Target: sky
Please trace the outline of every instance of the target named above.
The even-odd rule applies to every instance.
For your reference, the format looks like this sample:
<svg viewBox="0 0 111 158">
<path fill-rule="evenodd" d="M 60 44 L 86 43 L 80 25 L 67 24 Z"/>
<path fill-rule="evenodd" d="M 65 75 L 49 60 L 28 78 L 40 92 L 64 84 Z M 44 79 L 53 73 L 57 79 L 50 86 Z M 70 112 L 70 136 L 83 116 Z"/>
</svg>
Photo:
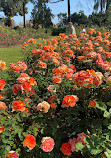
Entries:
<svg viewBox="0 0 111 158">
<path fill-rule="evenodd" d="M 94 0 L 70 0 L 70 10 L 72 15 L 75 12 L 79 13 L 80 10 L 84 11 L 85 15 L 87 15 L 87 16 L 93 12 L 93 10 Z M 68 0 L 64 0 L 64 1 L 56 3 L 49 3 L 48 5 L 51 10 L 52 10 L 52 14 L 56 15 L 55 16 L 52 20 L 53 23 L 55 24 L 59 23 L 58 22 L 57 14 L 61 13 L 59 12 L 66 13 L 68 12 L 67 1 Z M 26 6 L 28 9 L 28 14 L 26 14 L 26 20 L 30 20 L 31 16 L 32 9 L 35 7 L 33 5 L 30 1 Z M 12 18 L 15 21 L 16 25 L 19 25 L 19 23 L 23 23 L 23 17 L 21 16 L 16 16 Z M 0 16 L 4 16 L 4 14 L 0 12 Z M 52 1 L 57 1 L 55 0 L 49 0 Z"/>
</svg>

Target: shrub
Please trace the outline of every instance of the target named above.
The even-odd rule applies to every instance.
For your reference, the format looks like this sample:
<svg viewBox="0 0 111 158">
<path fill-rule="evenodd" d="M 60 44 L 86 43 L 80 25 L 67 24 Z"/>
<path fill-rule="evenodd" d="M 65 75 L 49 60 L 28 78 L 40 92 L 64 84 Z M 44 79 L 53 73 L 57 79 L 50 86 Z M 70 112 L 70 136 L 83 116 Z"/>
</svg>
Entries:
<svg viewBox="0 0 111 158">
<path fill-rule="evenodd" d="M 1 133 L 0 143 L 1 147 L 0 152 L 3 158 L 7 155 L 14 154 L 21 157 L 41 157 L 49 158 L 74 157 L 81 157 L 85 158 L 94 157 L 105 157 L 109 158 L 111 154 L 111 127 L 110 123 L 111 115 L 111 101 L 110 97 L 111 93 L 111 67 L 110 60 L 111 56 L 110 49 L 111 45 L 108 39 L 110 34 L 109 32 L 103 33 L 97 32 L 93 29 L 89 29 L 89 34 L 82 34 L 77 37 L 74 35 L 70 35 L 60 34 L 58 37 L 51 40 L 44 41 L 45 44 L 36 43 L 36 40 L 32 38 L 28 40 L 26 44 L 22 46 L 23 50 L 24 58 L 25 63 L 20 61 L 17 64 L 13 63 L 10 64 L 10 71 L 7 71 L 9 75 L 5 81 L 2 78 L 0 82 L 1 89 L 0 96 L 1 100 L 0 105 L 0 111 L 1 115 L 0 122 L 0 135 Z M 1 69 L 5 69 L 6 67 L 5 63 L 1 60 L 0 65 Z M 107 57 L 106 52 L 110 52 Z"/>
<path fill-rule="evenodd" d="M 51 35 L 54 36 L 58 36 L 60 32 L 61 33 L 65 33 L 66 32 L 66 28 L 53 28 L 52 31 Z"/>
</svg>

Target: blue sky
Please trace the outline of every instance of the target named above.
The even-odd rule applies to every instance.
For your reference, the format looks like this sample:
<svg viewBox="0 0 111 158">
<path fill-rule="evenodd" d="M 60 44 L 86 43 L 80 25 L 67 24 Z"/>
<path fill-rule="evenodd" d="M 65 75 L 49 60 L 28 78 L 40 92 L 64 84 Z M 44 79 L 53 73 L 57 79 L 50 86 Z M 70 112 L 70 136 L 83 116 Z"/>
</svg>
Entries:
<svg viewBox="0 0 111 158">
<path fill-rule="evenodd" d="M 87 15 L 91 14 L 93 10 L 94 0 L 70 0 L 70 6 L 71 14 L 75 12 L 77 12 L 77 13 L 81 10 L 83 10 L 86 15 Z M 52 18 L 52 21 L 55 25 L 58 21 L 57 14 L 61 13 L 59 12 L 66 13 L 68 12 L 67 5 L 67 0 L 64 0 L 64 1 L 52 4 L 50 2 L 48 5 L 52 11 L 52 12 L 55 16 L 53 20 Z M 34 8 L 33 4 L 29 2 L 27 5 L 28 9 L 28 14 L 26 14 L 26 20 L 30 20 L 31 14 L 32 9 Z M 14 20 L 17 25 L 20 23 L 23 23 L 23 17 L 20 16 L 17 16 L 13 17 Z M 0 12 L 0 16 L 3 16 L 4 14 Z"/>
</svg>

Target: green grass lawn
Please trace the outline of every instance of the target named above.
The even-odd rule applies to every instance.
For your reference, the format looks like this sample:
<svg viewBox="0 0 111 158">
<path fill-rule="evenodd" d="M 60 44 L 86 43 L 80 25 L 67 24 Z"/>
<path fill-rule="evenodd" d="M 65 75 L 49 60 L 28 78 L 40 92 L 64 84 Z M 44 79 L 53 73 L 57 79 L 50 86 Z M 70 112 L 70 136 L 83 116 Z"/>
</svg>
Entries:
<svg viewBox="0 0 111 158">
<path fill-rule="evenodd" d="M 23 58 L 21 51 L 21 47 L 14 47 L 12 48 L 0 48 L 0 60 L 4 60 L 2 61 L 6 62 L 6 65 L 9 69 L 9 63 L 16 63 L 20 60 L 24 59 Z M 0 72 L 0 78 L 2 78 L 6 79 L 7 77 L 7 72 L 6 74 L 7 70 L 3 70 L 5 71 Z"/>
<path fill-rule="evenodd" d="M 2 61 L 6 62 L 7 67 L 10 65 L 8 64 L 14 62 L 15 63 L 19 61 L 20 59 L 21 61 L 23 57 L 21 51 L 21 47 L 15 47 L 11 48 L 0 48 L 0 60 L 4 60 Z"/>
</svg>

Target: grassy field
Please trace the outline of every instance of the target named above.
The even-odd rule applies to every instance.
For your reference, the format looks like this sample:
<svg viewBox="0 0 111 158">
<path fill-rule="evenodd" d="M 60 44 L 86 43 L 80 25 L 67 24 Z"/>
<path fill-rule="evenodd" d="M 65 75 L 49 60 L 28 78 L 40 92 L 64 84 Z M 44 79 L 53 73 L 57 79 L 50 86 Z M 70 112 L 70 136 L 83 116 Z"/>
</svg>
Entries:
<svg viewBox="0 0 111 158">
<path fill-rule="evenodd" d="M 22 54 L 20 53 L 21 51 L 21 47 L 15 47 L 11 48 L 0 48 L 0 60 L 4 60 L 2 61 L 6 62 L 7 67 L 9 64 L 10 63 L 14 62 L 15 63 L 20 60 L 22 60 Z"/>
</svg>

